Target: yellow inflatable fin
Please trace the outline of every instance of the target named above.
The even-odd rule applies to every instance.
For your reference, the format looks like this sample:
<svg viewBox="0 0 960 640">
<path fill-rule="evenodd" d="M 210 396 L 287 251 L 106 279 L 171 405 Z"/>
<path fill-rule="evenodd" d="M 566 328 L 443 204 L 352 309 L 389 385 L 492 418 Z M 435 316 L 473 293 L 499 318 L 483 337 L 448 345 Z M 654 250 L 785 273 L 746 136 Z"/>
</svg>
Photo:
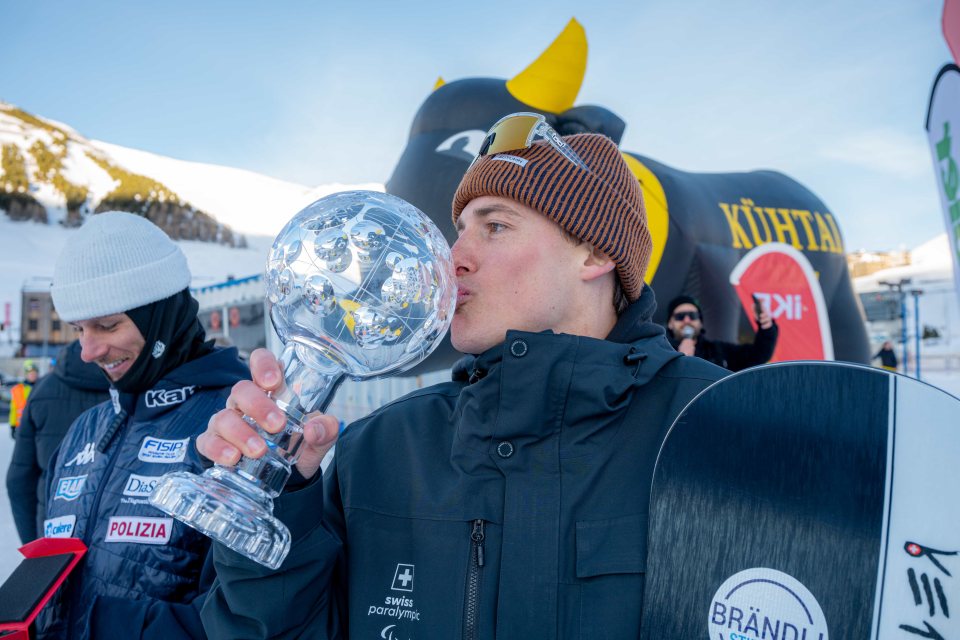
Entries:
<svg viewBox="0 0 960 640">
<path fill-rule="evenodd" d="M 586 69 L 587 51 L 587 39 L 582 25 L 573 17 L 561 33 L 545 51 L 530 65 L 506 83 L 507 89 L 514 98 L 530 106 L 533 110 L 554 113 L 560 113 L 572 107 L 582 84 Z"/>
</svg>

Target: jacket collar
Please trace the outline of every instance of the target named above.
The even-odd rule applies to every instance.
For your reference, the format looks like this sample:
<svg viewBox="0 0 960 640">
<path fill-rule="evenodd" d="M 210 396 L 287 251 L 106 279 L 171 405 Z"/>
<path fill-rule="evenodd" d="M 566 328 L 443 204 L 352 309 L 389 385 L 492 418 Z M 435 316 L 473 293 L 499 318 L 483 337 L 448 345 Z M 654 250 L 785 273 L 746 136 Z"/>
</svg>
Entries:
<svg viewBox="0 0 960 640">
<path fill-rule="evenodd" d="M 622 314 L 605 340 L 583 337 L 578 340 L 594 342 L 597 349 L 613 358 L 621 359 L 624 365 L 634 370 L 633 376 L 638 384 L 645 384 L 665 365 L 680 355 L 668 342 L 664 328 L 652 322 L 652 317 L 656 308 L 656 300 L 653 290 L 648 285 L 644 285 L 640 298 L 629 306 Z M 452 380 L 472 384 L 483 378 L 503 360 L 504 354 L 509 350 L 511 341 L 525 332 L 510 331 L 507 335 L 507 340 L 478 355 L 467 355 L 455 363 L 452 370 Z M 526 335 L 554 335 L 550 330 L 539 333 Z M 611 348 L 611 343 L 623 348 Z"/>
</svg>

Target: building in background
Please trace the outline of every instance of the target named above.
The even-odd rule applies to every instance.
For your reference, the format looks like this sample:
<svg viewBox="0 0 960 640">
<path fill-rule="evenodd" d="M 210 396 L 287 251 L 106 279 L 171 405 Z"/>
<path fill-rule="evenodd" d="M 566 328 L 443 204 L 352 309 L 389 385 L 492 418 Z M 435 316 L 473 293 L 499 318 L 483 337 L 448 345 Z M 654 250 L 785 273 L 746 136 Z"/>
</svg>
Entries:
<svg viewBox="0 0 960 640">
<path fill-rule="evenodd" d="M 846 258 L 851 277 L 856 278 L 873 274 L 879 271 L 896 267 L 906 266 L 911 263 L 911 255 L 909 251 L 893 251 L 879 252 L 859 250 L 847 254 Z"/>
<path fill-rule="evenodd" d="M 191 293 L 199 302 L 199 318 L 206 332 L 208 338 L 216 340 L 218 344 L 226 346 L 236 346 L 245 359 L 254 349 L 267 346 L 266 332 L 265 287 L 262 274 L 241 278 L 229 278 L 223 282 L 192 289 Z"/>
<path fill-rule="evenodd" d="M 911 251 L 905 263 L 874 271 L 854 279 L 854 286 L 862 304 L 874 354 L 885 340 L 893 341 L 901 369 L 910 375 L 915 375 L 917 345 L 919 341 L 921 361 L 921 375 L 960 371 L 960 305 L 953 282 L 953 275 L 946 235 L 943 234 Z M 881 283 L 899 284 L 904 296 L 902 310 L 900 293 L 893 287 Z M 912 291 L 923 292 L 914 296 Z M 906 346 L 902 340 L 906 334 Z"/>
<path fill-rule="evenodd" d="M 76 339 L 76 333 L 72 326 L 62 321 L 53 306 L 50 290 L 51 281 L 47 278 L 33 278 L 25 283 L 21 289 L 20 356 L 31 358 L 52 358 L 57 354 L 62 346 Z"/>
</svg>

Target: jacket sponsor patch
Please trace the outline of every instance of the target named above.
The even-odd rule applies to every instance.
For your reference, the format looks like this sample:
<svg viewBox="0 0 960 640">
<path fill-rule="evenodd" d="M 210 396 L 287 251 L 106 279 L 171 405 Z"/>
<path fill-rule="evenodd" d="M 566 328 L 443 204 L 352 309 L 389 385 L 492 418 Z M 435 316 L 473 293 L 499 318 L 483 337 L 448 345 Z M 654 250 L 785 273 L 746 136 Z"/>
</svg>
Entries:
<svg viewBox="0 0 960 640">
<path fill-rule="evenodd" d="M 64 467 L 81 466 L 93 462 L 95 458 L 95 443 L 91 442 L 87 442 L 77 454 L 66 463 L 65 462 Z"/>
<path fill-rule="evenodd" d="M 148 497 L 152 492 L 161 476 L 143 476 L 135 474 L 130 474 L 124 487 L 123 495 L 134 497 Z"/>
<path fill-rule="evenodd" d="M 176 389 L 170 389 L 150 390 L 145 393 L 145 405 L 150 408 L 164 407 L 179 404 L 185 401 L 194 393 L 196 386 L 192 385 Z"/>
<path fill-rule="evenodd" d="M 76 515 L 68 515 L 44 520 L 44 537 L 51 538 L 59 538 L 72 537 L 76 521 Z"/>
<path fill-rule="evenodd" d="M 176 463 L 184 460 L 190 438 L 186 438 L 181 440 L 167 440 L 156 438 L 148 435 L 144 439 L 138 454 L 138 459 L 145 462 L 168 463 Z"/>
<path fill-rule="evenodd" d="M 71 477 L 61 478 L 58 482 L 54 500 L 60 499 L 70 501 L 75 500 L 81 493 L 86 482 L 87 475 Z"/>
<path fill-rule="evenodd" d="M 170 541 L 173 525 L 173 518 L 121 516 L 116 516 L 109 519 L 107 533 L 105 537 L 105 542 L 127 542 L 141 544 L 165 544 Z"/>
</svg>

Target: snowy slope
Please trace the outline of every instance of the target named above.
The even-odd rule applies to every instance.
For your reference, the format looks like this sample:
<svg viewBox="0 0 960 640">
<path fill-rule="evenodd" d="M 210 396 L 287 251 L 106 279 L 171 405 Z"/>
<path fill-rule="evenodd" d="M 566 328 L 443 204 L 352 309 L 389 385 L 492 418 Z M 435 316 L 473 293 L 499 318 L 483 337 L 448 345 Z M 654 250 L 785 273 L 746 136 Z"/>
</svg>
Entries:
<svg viewBox="0 0 960 640">
<path fill-rule="evenodd" d="M 32 145 L 41 144 L 54 151 L 63 150 L 61 175 L 69 182 L 90 190 L 86 208 L 92 210 L 103 197 L 115 189 L 117 182 L 93 158 L 102 158 L 130 173 L 146 176 L 158 182 L 196 209 L 211 215 L 219 222 L 246 236 L 249 245 L 248 249 L 232 249 L 219 245 L 188 241 L 180 242 L 188 258 L 196 287 L 221 281 L 229 275 L 241 277 L 261 272 L 271 240 L 291 216 L 311 202 L 330 193 L 353 189 L 384 190 L 381 183 L 355 185 L 331 184 L 309 187 L 234 168 L 175 159 L 85 138 L 68 125 L 16 111 L 15 106 L 0 102 L 0 145 L 14 145 L 25 161 L 30 182 L 29 195 L 46 208 L 50 223 L 14 222 L 0 210 L 0 313 L 4 312 L 5 303 L 10 303 L 12 324 L 19 326 L 21 289 L 28 282 L 33 286 L 48 286 L 56 257 L 75 231 L 59 225 L 67 216 L 65 197 L 50 182 L 37 178 L 37 163 L 30 151 Z M 0 334 L 0 356 L 10 355 L 12 345 L 20 336 Z"/>
<path fill-rule="evenodd" d="M 179 195 L 200 209 L 212 214 L 219 221 L 244 234 L 275 236 L 290 217 L 311 202 L 323 196 L 343 190 L 360 189 L 383 191 L 383 184 L 375 183 L 356 185 L 331 184 L 310 188 L 243 170 L 221 166 L 180 160 L 97 141 L 91 141 L 92 145 L 101 150 L 118 163 L 131 171 L 149 176 L 167 185 Z"/>
</svg>

